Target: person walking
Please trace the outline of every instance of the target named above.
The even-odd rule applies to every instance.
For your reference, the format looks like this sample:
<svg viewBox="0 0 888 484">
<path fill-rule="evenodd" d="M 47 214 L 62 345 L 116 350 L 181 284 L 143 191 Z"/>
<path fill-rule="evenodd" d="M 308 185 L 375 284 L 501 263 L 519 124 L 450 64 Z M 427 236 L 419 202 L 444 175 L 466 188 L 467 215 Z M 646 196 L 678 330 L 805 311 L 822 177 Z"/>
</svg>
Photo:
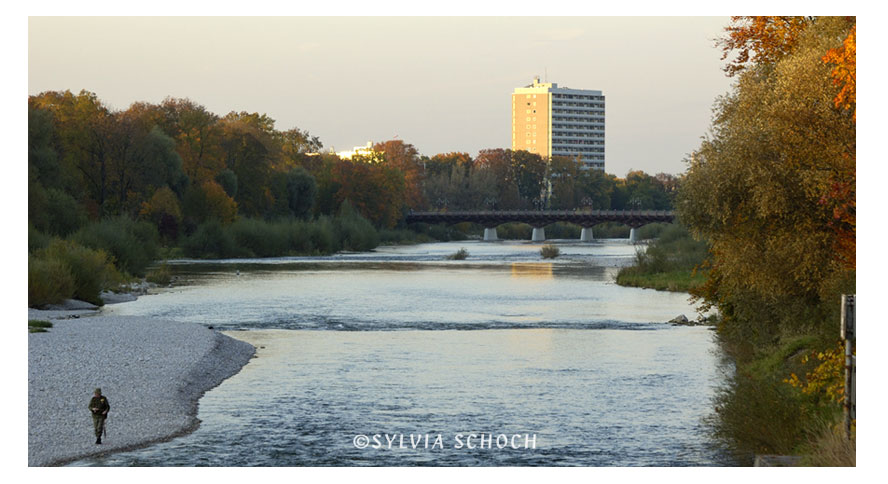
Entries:
<svg viewBox="0 0 888 484">
<path fill-rule="evenodd" d="M 102 444 L 101 438 L 104 431 L 105 421 L 107 417 L 110 406 L 106 397 L 102 395 L 100 388 L 96 388 L 94 394 L 89 403 L 89 408 L 92 413 L 96 438 L 96 444 Z"/>
</svg>

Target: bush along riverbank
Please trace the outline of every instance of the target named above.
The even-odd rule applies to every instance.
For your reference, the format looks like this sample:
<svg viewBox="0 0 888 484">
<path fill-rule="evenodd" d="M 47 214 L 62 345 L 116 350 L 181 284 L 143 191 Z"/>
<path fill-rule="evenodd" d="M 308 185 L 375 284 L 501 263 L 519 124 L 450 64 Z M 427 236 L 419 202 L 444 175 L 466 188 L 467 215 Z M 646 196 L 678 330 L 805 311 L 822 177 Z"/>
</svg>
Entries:
<svg viewBox="0 0 888 484">
<path fill-rule="evenodd" d="M 28 285 L 28 306 L 36 308 L 63 303 L 69 299 L 81 300 L 97 306 L 105 304 L 100 294 L 107 291 L 127 293 L 132 285 L 145 279 L 156 284 L 168 284 L 170 279 L 169 267 L 156 261 L 168 258 L 188 257 L 197 258 L 235 258 L 330 254 L 341 251 L 367 251 L 379 246 L 381 239 L 380 234 L 370 222 L 344 203 L 336 217 L 321 216 L 314 220 L 283 219 L 275 221 L 241 218 L 226 225 L 214 219 L 197 226 L 191 234 L 182 237 L 177 244 L 161 248 L 159 233 L 152 224 L 123 217 L 108 218 L 88 224 L 66 237 L 44 234 L 29 224 Z M 385 234 L 391 239 L 406 240 L 411 236 L 403 231 L 390 231 Z"/>
<path fill-rule="evenodd" d="M 687 292 L 702 285 L 706 280 L 706 272 L 703 267 L 708 251 L 707 243 L 693 239 L 686 227 L 679 224 L 670 224 L 661 229 L 659 237 L 650 242 L 646 248 L 641 248 L 637 251 L 634 265 L 620 270 L 616 278 L 616 283 L 623 286 L 638 287 L 680 292 Z"/>
</svg>

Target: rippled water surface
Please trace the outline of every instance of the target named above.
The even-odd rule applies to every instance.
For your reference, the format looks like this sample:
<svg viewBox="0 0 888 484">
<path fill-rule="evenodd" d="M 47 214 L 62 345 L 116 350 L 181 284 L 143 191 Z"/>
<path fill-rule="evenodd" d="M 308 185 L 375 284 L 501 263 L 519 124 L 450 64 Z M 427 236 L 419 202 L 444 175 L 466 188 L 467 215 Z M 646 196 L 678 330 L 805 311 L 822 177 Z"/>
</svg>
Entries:
<svg viewBox="0 0 888 484">
<path fill-rule="evenodd" d="M 105 309 L 116 314 L 149 315 L 215 326 L 258 347 L 257 356 L 239 373 L 206 394 L 200 403 L 201 426 L 192 434 L 140 450 L 81 461 L 80 465 L 144 465 L 148 466 L 489 465 L 676 466 L 731 464 L 712 448 L 702 421 L 711 409 L 710 398 L 720 378 L 711 330 L 704 327 L 675 327 L 663 323 L 680 314 L 695 315 L 686 295 L 620 287 L 612 283 L 617 268 L 630 262 L 636 249 L 622 241 L 558 244 L 563 255 L 551 262 L 541 259 L 538 244 L 515 242 L 467 242 L 381 248 L 374 253 L 312 258 L 292 258 L 176 263 L 178 285 L 171 290 Z M 471 256 L 465 261 L 445 261 L 445 256 L 465 246 Z"/>
</svg>

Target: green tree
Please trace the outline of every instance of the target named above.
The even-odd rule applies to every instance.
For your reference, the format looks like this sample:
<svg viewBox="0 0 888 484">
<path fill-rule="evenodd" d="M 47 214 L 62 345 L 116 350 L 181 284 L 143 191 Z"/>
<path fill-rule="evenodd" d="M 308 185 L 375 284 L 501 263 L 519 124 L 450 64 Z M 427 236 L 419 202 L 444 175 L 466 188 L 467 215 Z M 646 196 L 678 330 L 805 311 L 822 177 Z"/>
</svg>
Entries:
<svg viewBox="0 0 888 484">
<path fill-rule="evenodd" d="M 51 111 L 28 106 L 28 157 L 29 171 L 33 170 L 35 181 L 46 187 L 60 187 L 59 183 L 61 172 L 58 159 L 58 155 L 53 145 L 53 116 Z"/>
<path fill-rule="evenodd" d="M 511 159 L 513 172 L 520 196 L 526 201 L 529 202 L 542 199 L 547 189 L 546 183 L 547 163 L 540 155 L 522 150 L 512 151 Z"/>
<path fill-rule="evenodd" d="M 272 162 L 278 146 L 275 142 L 274 121 L 266 116 L 255 113 L 237 113 L 231 112 L 219 122 L 220 144 L 226 167 L 234 172 L 238 181 L 238 190 L 235 198 L 242 213 L 249 216 L 263 216 L 273 208 L 274 202 L 268 189 L 272 168 Z"/>
<path fill-rule="evenodd" d="M 314 177 L 301 167 L 295 167 L 288 172 L 286 182 L 288 207 L 297 218 L 305 218 L 310 215 L 317 195 L 317 185 Z"/>
<path fill-rule="evenodd" d="M 495 194 L 491 200 L 490 208 L 499 209 L 517 209 L 523 206 L 512 165 L 512 151 L 507 149 L 489 149 L 480 151 L 475 161 L 475 172 L 484 172 L 489 173 L 495 184 Z"/>
<path fill-rule="evenodd" d="M 215 181 L 220 184 L 228 195 L 233 198 L 236 198 L 238 190 L 238 179 L 236 174 L 231 169 L 225 169 L 215 176 Z"/>
</svg>

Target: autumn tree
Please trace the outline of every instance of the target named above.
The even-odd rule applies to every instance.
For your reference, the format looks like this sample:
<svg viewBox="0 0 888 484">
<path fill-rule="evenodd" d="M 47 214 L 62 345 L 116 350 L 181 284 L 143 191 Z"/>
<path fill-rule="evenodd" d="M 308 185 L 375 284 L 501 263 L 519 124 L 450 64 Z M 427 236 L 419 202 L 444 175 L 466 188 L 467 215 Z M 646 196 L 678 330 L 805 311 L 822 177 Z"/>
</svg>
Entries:
<svg viewBox="0 0 888 484">
<path fill-rule="evenodd" d="M 175 241 L 179 234 L 179 231 L 183 220 L 183 216 L 179 200 L 175 193 L 167 186 L 163 186 L 155 191 L 149 200 L 142 202 L 139 214 L 141 218 L 150 222 L 156 227 L 161 237 L 168 241 Z"/>
<path fill-rule="evenodd" d="M 95 216 L 105 215 L 105 203 L 109 195 L 110 174 L 109 169 L 109 131 L 112 125 L 111 112 L 97 97 L 94 93 L 83 91 L 76 95 L 67 90 L 63 92 L 46 92 L 29 98 L 29 103 L 32 107 L 52 112 L 58 149 L 62 165 L 71 168 L 66 172 L 75 173 L 76 179 L 68 191 L 79 190 L 88 203 L 88 207 Z"/>
<path fill-rule="evenodd" d="M 336 190 L 332 194 L 331 213 L 338 213 L 342 203 L 348 200 L 353 208 L 366 218 L 378 226 L 394 227 L 403 216 L 406 197 L 406 184 L 404 174 L 398 169 L 385 163 L 379 163 L 372 159 L 367 159 L 359 154 L 349 160 L 342 160 L 330 163 L 329 178 L 321 177 L 329 187 Z"/>
<path fill-rule="evenodd" d="M 166 98 L 158 107 L 159 112 L 157 116 L 159 125 L 164 132 L 176 140 L 177 150 L 183 161 L 183 169 L 187 176 L 193 181 L 200 183 L 207 180 L 212 180 L 225 166 L 220 144 L 221 136 L 218 116 L 208 111 L 205 107 L 187 99 Z"/>
<path fill-rule="evenodd" d="M 383 153 L 385 162 L 404 172 L 407 196 L 406 204 L 410 207 L 419 209 L 426 206 L 427 202 L 423 193 L 423 184 L 425 177 L 424 167 L 420 160 L 420 155 L 414 146 L 401 140 L 388 140 L 374 145 L 372 150 Z"/>
<path fill-rule="evenodd" d="M 237 204 L 216 181 L 209 180 L 199 184 L 192 184 L 186 192 L 183 203 L 186 220 L 193 227 L 208 221 L 215 220 L 223 224 L 228 224 L 234 221 L 237 215 Z"/>
<path fill-rule="evenodd" d="M 725 29 L 728 35 L 718 40 L 717 44 L 723 51 L 722 60 L 726 59 L 732 54 L 737 56 L 725 65 L 724 71 L 730 76 L 737 75 L 751 65 L 765 65 L 774 63 L 794 49 L 798 42 L 801 34 L 813 21 L 812 17 L 784 16 L 732 16 L 732 24 Z"/>
<path fill-rule="evenodd" d="M 825 17 L 806 22 L 807 28 L 788 37 L 788 45 L 773 51 L 782 53 L 766 64 L 764 56 L 740 72 L 735 90 L 718 101 L 711 134 L 691 157 L 689 169 L 680 189 L 677 205 L 681 218 L 696 233 L 712 243 L 712 268 L 708 283 L 699 294 L 710 304 L 717 305 L 725 318 L 725 331 L 747 344 L 767 343 L 784 331 L 798 330 L 801 326 L 832 324 L 822 311 L 835 311 L 836 291 L 850 283 L 853 292 L 853 275 L 848 277 L 854 261 L 844 260 L 841 237 L 833 227 L 835 220 L 832 199 L 837 180 L 846 183 L 851 193 L 844 198 L 853 200 L 853 171 L 856 147 L 856 131 L 853 115 L 833 102 L 837 92 L 832 83 L 832 68 L 822 60 L 824 54 L 842 43 L 851 27 L 847 18 Z M 848 234 L 853 238 L 853 224 Z"/>
<path fill-rule="evenodd" d="M 488 149 L 479 151 L 474 167 L 477 172 L 487 172 L 495 185 L 495 194 L 490 201 L 490 208 L 497 209 L 516 209 L 523 206 L 518 187 L 513 170 L 512 159 L 512 151 L 508 149 Z"/>
<path fill-rule="evenodd" d="M 318 153 L 323 147 L 323 145 L 317 136 L 313 136 L 307 131 L 300 130 L 299 128 L 292 128 L 278 134 L 280 146 L 280 156 L 276 158 L 274 168 L 279 171 L 284 172 L 296 166 L 300 166 L 304 163 L 306 155 L 310 153 Z"/>
<path fill-rule="evenodd" d="M 820 200 L 833 210 L 833 218 L 830 224 L 837 234 L 837 250 L 846 266 L 852 269 L 855 265 L 856 255 L 856 165 L 853 152 L 849 151 L 837 163 L 831 180 L 829 193 Z M 856 22 L 840 47 L 830 49 L 822 59 L 826 63 L 834 66 L 831 74 L 834 86 L 840 88 L 834 99 L 835 107 L 853 113 L 853 118 L 856 124 Z"/>
<path fill-rule="evenodd" d="M 450 176 L 454 169 L 458 168 L 462 168 L 462 173 L 467 176 L 471 167 L 475 164 L 470 154 L 463 152 L 449 152 L 433 155 L 426 163 L 425 171 L 427 177 L 442 175 Z"/>
</svg>

